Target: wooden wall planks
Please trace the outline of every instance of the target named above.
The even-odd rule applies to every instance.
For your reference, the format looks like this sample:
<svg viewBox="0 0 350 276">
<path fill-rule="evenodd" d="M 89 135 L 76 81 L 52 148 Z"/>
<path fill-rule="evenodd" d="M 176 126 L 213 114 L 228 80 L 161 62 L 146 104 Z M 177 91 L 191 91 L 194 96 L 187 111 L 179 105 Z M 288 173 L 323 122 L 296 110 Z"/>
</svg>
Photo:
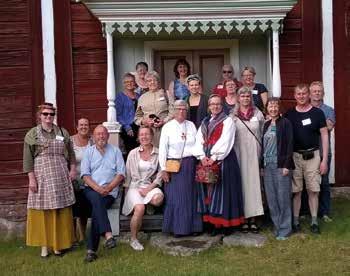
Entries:
<svg viewBox="0 0 350 276">
<path fill-rule="evenodd" d="M 40 1 L 34 0 L 2 0 L 0 3 L 0 142 L 0 210 L 4 208 L 7 210 L 7 204 L 20 204 L 19 208 L 14 207 L 12 212 L 1 213 L 1 218 L 5 218 L 11 220 L 24 219 L 25 215 L 25 205 L 27 194 L 27 178 L 22 172 L 22 160 L 23 138 L 28 129 L 34 126 L 35 120 L 34 114 L 37 104 L 43 100 L 43 81 L 41 29 L 41 16 Z"/>
<path fill-rule="evenodd" d="M 102 28 L 101 24 L 82 3 L 75 3 L 71 2 L 72 34 L 73 75 L 74 79 L 73 85 L 74 89 L 76 120 L 82 117 L 86 117 L 90 119 L 92 127 L 105 121 L 107 108 L 106 89 L 107 63 L 106 54 L 106 41 L 102 34 Z"/>
<path fill-rule="evenodd" d="M 333 13 L 336 15 L 333 20 L 334 42 L 334 68 L 335 100 L 336 120 L 337 118 L 335 136 L 336 141 L 335 150 L 335 163 L 336 161 L 335 174 L 337 185 L 345 185 L 349 186 L 350 182 L 350 163 L 349 154 L 346 149 L 350 149 L 350 132 L 349 128 L 350 110 L 350 65 L 350 0 L 339 0 L 333 1 L 334 9 Z"/>
</svg>

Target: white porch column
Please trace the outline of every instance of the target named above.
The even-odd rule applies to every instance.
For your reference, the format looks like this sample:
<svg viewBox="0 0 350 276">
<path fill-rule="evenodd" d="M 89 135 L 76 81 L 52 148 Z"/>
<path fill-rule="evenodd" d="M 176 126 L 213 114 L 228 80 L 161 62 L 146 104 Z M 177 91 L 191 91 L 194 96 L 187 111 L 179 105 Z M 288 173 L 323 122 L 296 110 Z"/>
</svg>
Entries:
<svg viewBox="0 0 350 276">
<path fill-rule="evenodd" d="M 104 124 L 110 132 L 119 132 L 120 128 L 120 124 L 117 121 L 115 104 L 116 92 L 115 80 L 114 67 L 113 41 L 112 35 L 114 28 L 109 25 L 106 25 L 105 32 L 106 36 L 107 50 L 107 91 L 106 90 L 107 95 L 108 105 L 107 116 L 107 120 Z"/>
<path fill-rule="evenodd" d="M 110 136 L 109 143 L 119 146 L 119 134 L 121 126 L 117 120 L 115 104 L 116 94 L 114 67 L 113 41 L 112 34 L 114 30 L 113 26 L 106 23 L 105 30 L 107 49 L 107 91 L 106 91 L 108 103 L 107 116 L 107 121 L 102 124 L 109 130 Z"/>
<path fill-rule="evenodd" d="M 52 0 L 41 0 L 41 7 L 42 29 L 42 36 L 43 58 L 44 80 L 44 92 L 45 102 L 49 102 L 56 106 L 56 92 L 57 88 L 56 83 L 55 58 L 54 27 L 53 4 Z"/>
<path fill-rule="evenodd" d="M 273 27 L 272 33 L 273 61 L 272 82 L 272 95 L 275 97 L 281 97 L 281 81 L 280 68 L 279 47 L 279 28 L 275 27 Z"/>
<path fill-rule="evenodd" d="M 325 94 L 324 97 L 324 103 L 334 108 L 334 56 L 333 33 L 333 5 L 332 0 L 322 0 L 322 27 L 323 25 L 322 44 L 323 53 L 322 62 L 323 62 L 322 75 Z M 335 141 L 334 136 L 335 130 L 331 132 L 331 142 L 332 158 L 329 175 L 329 179 L 330 183 L 335 183 L 335 174 L 334 170 L 335 164 Z"/>
</svg>

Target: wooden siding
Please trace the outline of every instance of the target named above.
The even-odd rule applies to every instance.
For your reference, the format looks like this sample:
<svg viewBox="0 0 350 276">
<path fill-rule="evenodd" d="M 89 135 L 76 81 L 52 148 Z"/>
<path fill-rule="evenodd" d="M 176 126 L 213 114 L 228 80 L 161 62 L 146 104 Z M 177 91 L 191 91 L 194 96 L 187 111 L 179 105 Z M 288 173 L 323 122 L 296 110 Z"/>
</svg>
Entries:
<svg viewBox="0 0 350 276">
<path fill-rule="evenodd" d="M 102 34 L 102 28 L 101 24 L 90 12 L 83 3 L 70 3 L 71 25 L 72 51 L 73 78 L 75 121 L 82 117 L 86 117 L 90 120 L 92 127 L 105 121 L 107 108 L 106 90 L 107 62 L 106 41 Z"/>
<path fill-rule="evenodd" d="M 299 0 L 292 10 L 287 15 L 284 22 L 283 32 L 280 37 L 280 61 L 281 71 L 282 93 L 282 98 L 284 110 L 286 110 L 294 105 L 294 86 L 299 83 L 310 83 L 315 80 L 322 80 L 322 43 L 321 14 L 321 0 Z"/>
<path fill-rule="evenodd" d="M 335 148 L 335 175 L 337 185 L 350 185 L 350 160 L 348 151 L 346 149 L 350 149 L 350 131 L 349 127 L 350 111 L 350 40 L 350 0 L 338 0 L 333 1 L 334 9 L 334 27 L 334 43 L 335 77 L 334 81 L 335 87 L 335 107 L 337 119 L 336 125 L 335 136 L 336 143 Z"/>
<path fill-rule="evenodd" d="M 27 178 L 22 172 L 22 162 L 23 140 L 25 134 L 35 123 L 35 108 L 43 99 L 43 73 L 40 0 L 1 0 L 0 5 L 0 211 L 0 217 L 15 221 L 24 219 L 27 194 Z M 16 207 L 8 209 L 11 204 L 15 203 Z"/>
</svg>

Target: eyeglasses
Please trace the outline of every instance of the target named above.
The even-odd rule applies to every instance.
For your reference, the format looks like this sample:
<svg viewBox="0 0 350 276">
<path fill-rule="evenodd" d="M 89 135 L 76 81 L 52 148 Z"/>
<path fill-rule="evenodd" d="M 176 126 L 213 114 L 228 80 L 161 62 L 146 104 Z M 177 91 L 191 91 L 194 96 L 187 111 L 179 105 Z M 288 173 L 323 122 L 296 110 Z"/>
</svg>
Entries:
<svg viewBox="0 0 350 276">
<path fill-rule="evenodd" d="M 209 106 L 221 106 L 221 103 L 210 103 Z"/>
<path fill-rule="evenodd" d="M 55 117 L 55 113 L 42 112 L 41 114 L 46 117 L 49 115 L 53 117 L 54 115 Z"/>
<path fill-rule="evenodd" d="M 223 74 L 228 73 L 229 74 L 233 72 L 231 71 L 222 71 Z"/>
</svg>

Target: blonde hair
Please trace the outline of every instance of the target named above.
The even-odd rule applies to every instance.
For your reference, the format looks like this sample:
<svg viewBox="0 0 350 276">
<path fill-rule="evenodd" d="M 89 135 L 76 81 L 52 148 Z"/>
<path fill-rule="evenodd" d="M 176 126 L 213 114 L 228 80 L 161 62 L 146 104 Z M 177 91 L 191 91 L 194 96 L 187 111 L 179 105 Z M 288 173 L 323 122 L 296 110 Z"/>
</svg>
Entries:
<svg viewBox="0 0 350 276">
<path fill-rule="evenodd" d="M 256 74 L 255 68 L 251 66 L 245 66 L 242 71 L 241 74 L 243 76 L 244 71 L 248 71 L 249 72 L 255 76 Z"/>
</svg>

